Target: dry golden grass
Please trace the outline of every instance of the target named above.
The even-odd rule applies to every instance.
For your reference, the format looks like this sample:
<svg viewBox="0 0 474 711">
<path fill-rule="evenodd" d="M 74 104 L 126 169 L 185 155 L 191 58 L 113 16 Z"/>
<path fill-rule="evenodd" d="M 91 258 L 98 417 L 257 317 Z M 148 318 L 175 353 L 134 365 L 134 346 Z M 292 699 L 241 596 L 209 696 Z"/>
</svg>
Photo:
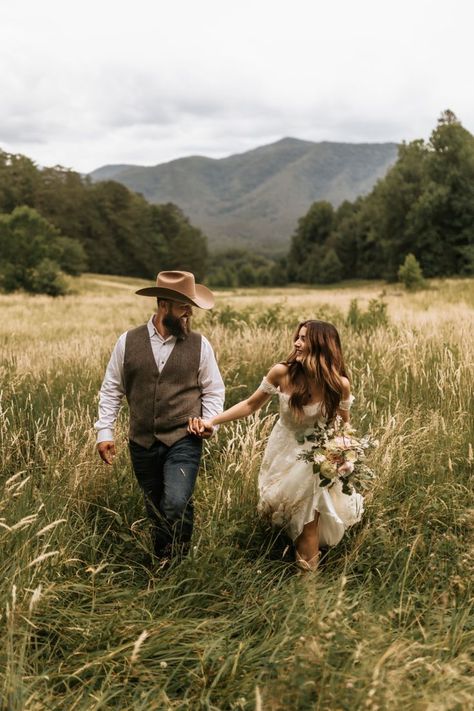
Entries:
<svg viewBox="0 0 474 711">
<path fill-rule="evenodd" d="M 218 293 L 216 313 L 196 315 L 196 323 L 216 348 L 231 403 L 251 392 L 270 365 L 287 354 L 296 321 L 310 316 L 333 318 L 340 329 L 356 398 L 353 420 L 362 430 L 373 429 L 382 441 L 372 460 L 378 475 L 364 518 L 327 557 L 317 578 L 295 577 L 286 540 L 268 531 L 256 516 L 256 478 L 265 442 L 275 417 L 274 406 L 246 421 L 224 426 L 206 448 L 196 494 L 197 521 L 192 555 L 164 573 L 147 566 L 148 534 L 141 498 L 131 475 L 126 448 L 126 418 L 121 416 L 118 429 L 119 455 L 112 470 L 102 466 L 95 452 L 92 425 L 95 418 L 97 393 L 109 353 L 120 332 L 147 319 L 154 302 L 132 295 L 142 281 L 88 274 L 74 281 L 75 295 L 58 299 L 20 295 L 0 296 L 0 459 L 2 470 L 0 501 L 0 569 L 3 628 L 1 662 L 3 708 L 9 711 L 64 709 L 284 709 L 457 711 L 474 708 L 473 657 L 474 496 L 472 491 L 474 426 L 474 281 L 466 279 L 432 282 L 430 290 L 408 295 L 396 285 L 350 284 L 338 289 L 254 290 Z M 345 317 L 354 298 L 363 310 L 382 295 L 387 304 L 388 324 L 350 325 Z"/>
</svg>

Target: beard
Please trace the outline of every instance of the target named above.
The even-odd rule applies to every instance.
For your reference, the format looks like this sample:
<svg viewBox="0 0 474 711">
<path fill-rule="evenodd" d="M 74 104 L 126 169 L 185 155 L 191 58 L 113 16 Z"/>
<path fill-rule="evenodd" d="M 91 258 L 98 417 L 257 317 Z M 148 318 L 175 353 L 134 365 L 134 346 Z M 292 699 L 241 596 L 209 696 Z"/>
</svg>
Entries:
<svg viewBox="0 0 474 711">
<path fill-rule="evenodd" d="M 179 318 L 177 318 L 168 313 L 163 318 L 163 323 L 170 333 L 178 339 L 182 340 L 185 339 L 189 332 L 189 318 L 185 321 Z"/>
</svg>

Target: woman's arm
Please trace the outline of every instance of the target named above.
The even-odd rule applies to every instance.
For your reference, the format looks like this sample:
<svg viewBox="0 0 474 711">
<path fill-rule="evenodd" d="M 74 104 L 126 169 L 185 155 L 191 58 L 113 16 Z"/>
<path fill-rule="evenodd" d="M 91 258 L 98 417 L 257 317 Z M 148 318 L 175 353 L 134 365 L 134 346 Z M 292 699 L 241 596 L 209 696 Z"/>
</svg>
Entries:
<svg viewBox="0 0 474 711">
<path fill-rule="evenodd" d="M 235 420 L 247 417 L 257 411 L 270 399 L 272 395 L 259 388 L 249 397 L 221 413 L 207 420 L 203 420 L 200 418 L 189 418 L 188 425 L 188 431 L 192 434 L 202 435 L 212 430 L 214 426 Z M 276 388 L 278 388 L 287 370 L 286 365 L 278 364 L 271 368 L 266 377 L 267 381 Z"/>
<path fill-rule="evenodd" d="M 350 419 L 350 404 L 346 407 L 346 402 L 350 401 L 351 395 L 350 387 L 350 383 L 348 379 L 342 376 L 342 381 L 343 389 L 340 406 L 337 410 L 337 414 L 341 417 L 344 422 L 348 423 Z"/>
</svg>

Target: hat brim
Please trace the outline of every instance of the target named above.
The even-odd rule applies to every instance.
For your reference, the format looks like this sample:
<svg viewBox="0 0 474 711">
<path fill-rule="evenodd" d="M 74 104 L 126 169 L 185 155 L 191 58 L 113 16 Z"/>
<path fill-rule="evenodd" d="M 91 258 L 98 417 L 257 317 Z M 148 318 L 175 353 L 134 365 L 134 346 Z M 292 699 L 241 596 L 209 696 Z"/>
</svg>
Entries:
<svg viewBox="0 0 474 711">
<path fill-rule="evenodd" d="M 212 309 L 215 303 L 215 298 L 211 291 L 206 287 L 197 283 L 195 286 L 195 297 L 192 298 L 174 290 L 161 287 L 149 287 L 140 289 L 135 292 L 137 295 L 153 297 L 158 297 L 192 305 L 207 310 Z"/>
</svg>

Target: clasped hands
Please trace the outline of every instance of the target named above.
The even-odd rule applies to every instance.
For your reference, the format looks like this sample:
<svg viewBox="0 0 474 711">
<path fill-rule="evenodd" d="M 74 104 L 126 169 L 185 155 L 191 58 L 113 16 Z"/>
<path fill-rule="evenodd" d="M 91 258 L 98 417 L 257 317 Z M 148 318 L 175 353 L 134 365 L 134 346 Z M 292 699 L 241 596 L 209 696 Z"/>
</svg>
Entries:
<svg viewBox="0 0 474 711">
<path fill-rule="evenodd" d="M 203 439 L 207 439 L 213 434 L 214 428 L 210 421 L 206 421 L 199 417 L 190 417 L 188 420 L 187 430 L 189 434 L 195 435 Z"/>
<path fill-rule="evenodd" d="M 208 421 L 206 421 L 199 417 L 190 417 L 188 420 L 187 430 L 189 434 L 195 435 L 203 439 L 207 439 L 213 434 L 214 426 Z M 115 445 L 113 441 L 102 441 L 97 446 L 98 452 L 102 460 L 108 465 L 112 465 L 116 455 Z"/>
</svg>

